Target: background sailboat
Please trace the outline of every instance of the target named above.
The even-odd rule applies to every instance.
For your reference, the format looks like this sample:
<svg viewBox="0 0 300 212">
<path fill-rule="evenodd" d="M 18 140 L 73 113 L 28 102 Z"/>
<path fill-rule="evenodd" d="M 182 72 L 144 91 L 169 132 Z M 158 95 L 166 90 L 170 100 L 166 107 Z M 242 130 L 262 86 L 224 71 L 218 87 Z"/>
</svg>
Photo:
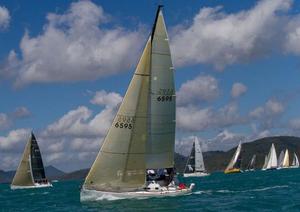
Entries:
<svg viewBox="0 0 300 212">
<path fill-rule="evenodd" d="M 41 155 L 36 139 L 33 133 L 32 132 L 29 140 L 26 145 L 22 158 L 14 177 L 11 185 L 11 189 L 33 188 L 46 187 L 52 186 L 48 181 L 45 175 L 45 173 Z"/>
<path fill-rule="evenodd" d="M 278 165 L 276 152 L 274 144 L 272 143 L 267 159 L 267 161 L 266 166 L 261 170 L 270 170 L 277 169 L 277 167 Z"/>
<path fill-rule="evenodd" d="M 231 160 L 226 168 L 224 172 L 225 174 L 236 173 L 240 173 L 241 171 L 241 153 L 240 155 L 241 151 L 241 142 L 240 142 Z"/>
<path fill-rule="evenodd" d="M 278 167 L 281 167 L 283 163 L 285 152 L 284 154 L 284 150 L 283 149 L 280 153 L 278 160 Z"/>
<path fill-rule="evenodd" d="M 248 165 L 246 171 L 254 171 L 255 169 L 256 155 L 254 154 L 251 159 L 251 160 Z"/>
<path fill-rule="evenodd" d="M 278 168 L 279 169 L 285 168 L 289 168 L 290 164 L 289 166 L 289 154 L 288 149 L 286 149 L 284 155 L 283 159 Z"/>
<path fill-rule="evenodd" d="M 293 158 L 293 159 L 292 163 L 290 167 L 293 168 L 299 168 L 299 161 L 296 153 L 294 153 Z"/>
<path fill-rule="evenodd" d="M 158 9 L 152 32 L 148 40 L 133 77 L 126 93 L 96 159 L 91 168 L 85 180 L 81 193 L 81 200 L 96 200 L 100 196 L 110 195 L 123 198 L 132 198 L 144 196 L 153 196 L 176 195 L 184 194 L 191 191 L 193 184 L 189 189 L 184 186 L 179 187 L 174 184 L 173 178 L 175 134 L 175 100 L 174 71 L 171 59 L 168 37 L 162 11 L 160 6 Z M 160 169 L 163 173 L 159 182 L 154 178 Z M 146 176 L 147 169 L 149 174 Z"/>
<path fill-rule="evenodd" d="M 194 140 L 192 149 L 186 165 L 183 176 L 186 177 L 200 177 L 207 176 L 210 175 L 206 172 L 204 163 L 203 156 L 201 149 L 200 143 L 197 137 L 195 135 L 195 140 Z"/>
</svg>

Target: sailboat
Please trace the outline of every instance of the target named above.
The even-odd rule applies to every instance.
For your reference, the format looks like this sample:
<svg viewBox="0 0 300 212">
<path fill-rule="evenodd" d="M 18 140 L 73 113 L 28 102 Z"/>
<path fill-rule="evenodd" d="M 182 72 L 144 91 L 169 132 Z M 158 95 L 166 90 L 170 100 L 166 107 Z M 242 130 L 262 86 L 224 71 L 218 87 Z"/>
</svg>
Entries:
<svg viewBox="0 0 300 212">
<path fill-rule="evenodd" d="M 110 128 L 104 140 L 100 150 L 83 184 L 80 197 L 82 201 L 94 201 L 108 197 L 121 198 L 139 198 L 183 195 L 191 192 L 194 186 L 193 182 L 189 187 L 182 183 L 176 183 L 176 177 L 174 169 L 175 121 L 175 99 L 174 70 L 172 63 L 167 32 L 162 11 L 162 6 L 159 6 L 157 11 L 155 20 L 151 34 L 148 39 L 131 81 L 121 104 Z"/>
<path fill-rule="evenodd" d="M 274 144 L 272 143 L 270 150 L 267 157 L 266 163 L 262 170 L 272 170 L 277 169 L 277 167 L 278 165 L 276 152 Z"/>
<path fill-rule="evenodd" d="M 41 155 L 37 141 L 33 133 L 34 132 L 32 132 L 29 140 L 26 145 L 22 158 L 11 184 L 11 189 L 35 188 L 50 187 L 52 186 L 50 182 L 46 179 L 45 172 Z"/>
<path fill-rule="evenodd" d="M 246 170 L 244 171 L 254 171 L 255 169 L 256 155 L 254 154 L 251 159 L 251 160 L 248 165 Z"/>
<path fill-rule="evenodd" d="M 278 160 L 278 167 L 281 167 L 283 163 L 284 159 L 284 158 L 285 153 L 283 149 L 280 153 Z"/>
<path fill-rule="evenodd" d="M 299 168 L 299 161 L 296 153 L 294 153 L 294 155 L 292 163 L 290 167 L 291 168 Z"/>
<path fill-rule="evenodd" d="M 278 169 L 287 168 L 289 168 L 290 164 L 289 166 L 289 154 L 288 149 L 286 149 L 284 155 L 282 162 L 279 164 Z"/>
<path fill-rule="evenodd" d="M 268 155 L 265 155 L 264 163 L 262 169 L 263 170 L 265 170 L 267 166 L 268 162 Z"/>
<path fill-rule="evenodd" d="M 198 139 L 195 135 L 195 140 L 194 140 L 192 149 L 186 165 L 183 176 L 186 177 L 200 177 L 207 176 L 210 174 L 206 172 L 204 162 L 200 144 Z"/>
<path fill-rule="evenodd" d="M 232 158 L 224 172 L 225 174 L 238 173 L 242 172 L 240 168 L 241 168 L 241 153 L 240 155 L 241 151 L 241 142 L 240 142 Z"/>
</svg>

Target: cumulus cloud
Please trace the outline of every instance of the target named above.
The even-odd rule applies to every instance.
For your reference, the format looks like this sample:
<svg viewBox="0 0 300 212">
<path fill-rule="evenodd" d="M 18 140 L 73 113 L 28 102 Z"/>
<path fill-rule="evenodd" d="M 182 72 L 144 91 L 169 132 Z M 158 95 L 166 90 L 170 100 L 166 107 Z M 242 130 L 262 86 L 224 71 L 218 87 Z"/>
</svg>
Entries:
<svg viewBox="0 0 300 212">
<path fill-rule="evenodd" d="M 104 12 L 101 6 L 98 6 L 90 1 L 80 1 L 71 4 L 69 10 L 62 14 L 51 13 L 47 15 L 47 24 L 44 25 L 42 33 L 35 37 L 31 37 L 28 29 L 25 33 L 20 44 L 20 55 L 16 55 L 14 49 L 10 52 L 9 57 L 2 68 L 2 72 L 6 72 L 5 75 L 11 74 L 15 80 L 15 85 L 20 86 L 32 83 L 41 82 L 52 82 L 88 80 L 94 80 L 98 78 L 118 73 L 130 69 L 137 59 L 137 56 L 140 50 L 142 43 L 143 34 L 139 28 L 137 31 L 130 31 L 118 26 L 107 28 L 103 25 L 111 20 L 109 15 Z"/>
<path fill-rule="evenodd" d="M 218 69 L 222 69 L 227 65 L 239 62 L 244 62 L 260 56 L 270 54 L 283 48 L 283 46 L 287 39 L 292 43 L 290 46 L 294 43 L 300 46 L 297 42 L 299 38 L 298 30 L 300 26 L 298 21 L 291 22 L 294 17 L 289 17 L 287 13 L 292 4 L 292 0 L 261 0 L 254 7 L 248 10 L 243 10 L 236 13 L 228 14 L 222 11 L 222 7 L 209 8 L 209 7 L 203 8 L 196 14 L 191 23 L 174 27 L 173 34 L 171 37 L 174 58 L 177 66 L 191 65 L 201 63 L 212 64 Z M 289 22 L 291 26 L 285 27 Z"/>
<path fill-rule="evenodd" d="M 8 116 L 8 115 L 4 113 L 0 113 L 0 130 L 3 130 L 9 128 L 11 125 L 11 120 Z"/>
<path fill-rule="evenodd" d="M 12 117 L 16 119 L 17 118 L 25 118 L 31 116 L 31 112 L 25 107 L 24 106 L 20 107 L 16 108 L 17 109 L 13 112 Z"/>
<path fill-rule="evenodd" d="M 97 91 L 95 95 L 91 101 L 89 101 L 93 104 L 100 105 L 115 106 L 119 104 L 122 100 L 122 98 L 120 94 L 113 92 L 108 93 L 104 90 L 100 90 L 102 91 Z"/>
<path fill-rule="evenodd" d="M 244 84 L 240 83 L 234 83 L 231 90 L 231 95 L 233 98 L 237 98 L 244 94 L 247 90 L 247 88 Z"/>
<path fill-rule="evenodd" d="M 0 6 L 0 29 L 4 29 L 8 27 L 10 20 L 10 16 L 9 12 L 7 8 L 3 6 Z"/>
<path fill-rule="evenodd" d="M 4 130 L 8 129 L 13 126 L 14 123 L 19 119 L 30 117 L 31 113 L 26 107 L 23 106 L 21 107 L 16 108 L 14 112 L 8 113 L 0 113 L 0 130 Z"/>
<path fill-rule="evenodd" d="M 177 104 L 179 105 L 183 105 L 206 101 L 210 101 L 216 99 L 219 95 L 220 91 L 219 90 L 218 82 L 214 77 L 210 76 L 204 76 L 200 75 L 192 80 L 188 80 L 188 81 L 182 84 L 178 92 L 177 93 Z"/>
<path fill-rule="evenodd" d="M 275 126 L 279 126 L 279 122 L 278 120 L 279 118 L 283 113 L 285 109 L 284 104 L 281 102 L 275 99 L 270 99 L 262 106 L 260 106 L 251 111 L 250 110 L 249 117 L 253 120 L 255 120 L 259 121 L 260 127 L 260 128 L 265 129 L 263 130 L 269 129 Z"/>
<path fill-rule="evenodd" d="M 250 117 L 258 119 L 264 117 L 272 117 L 277 116 L 284 112 L 284 107 L 283 103 L 279 101 L 274 99 L 271 99 L 267 101 L 264 106 L 260 106 L 256 108 L 252 111 L 250 113 Z"/>
<path fill-rule="evenodd" d="M 196 106 L 192 105 L 184 107 L 177 107 L 177 128 L 184 131 L 195 131 L 212 130 L 227 127 L 238 124 L 243 124 L 245 121 L 245 119 L 239 115 L 238 107 L 235 103 L 231 103 L 217 110 L 215 110 L 209 107 L 207 108 L 200 108 Z"/>
<path fill-rule="evenodd" d="M 16 129 L 18 130 L 13 130 L 8 133 L 7 136 L 0 136 L 0 152 L 15 152 L 13 153 L 19 152 L 23 152 L 25 146 L 30 134 L 30 129 Z"/>
</svg>

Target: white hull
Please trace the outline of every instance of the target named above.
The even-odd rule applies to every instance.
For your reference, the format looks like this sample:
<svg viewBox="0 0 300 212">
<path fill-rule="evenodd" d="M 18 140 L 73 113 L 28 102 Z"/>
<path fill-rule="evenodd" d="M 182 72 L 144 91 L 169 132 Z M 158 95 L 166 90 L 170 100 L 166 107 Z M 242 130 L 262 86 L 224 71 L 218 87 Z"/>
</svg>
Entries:
<svg viewBox="0 0 300 212">
<path fill-rule="evenodd" d="M 288 168 L 299 168 L 299 166 L 291 166 Z"/>
<path fill-rule="evenodd" d="M 80 197 L 80 201 L 93 201 L 110 200 L 131 199 L 143 199 L 155 197 L 166 197 L 177 196 L 186 195 L 191 193 L 194 186 L 193 182 L 189 188 L 181 189 L 175 188 L 171 188 L 167 189 L 167 187 L 163 187 L 159 190 L 147 190 L 143 191 L 127 192 L 113 192 L 101 191 L 85 189 L 84 186 L 81 190 Z"/>
<path fill-rule="evenodd" d="M 211 175 L 209 173 L 201 172 L 195 172 L 193 173 L 184 173 L 183 176 L 186 177 L 203 177 Z"/>
<path fill-rule="evenodd" d="M 45 184 L 41 184 L 35 183 L 35 185 L 31 186 L 21 186 L 11 185 L 11 189 L 13 190 L 18 189 L 26 189 L 41 188 L 52 187 L 52 184 L 50 183 Z"/>
</svg>

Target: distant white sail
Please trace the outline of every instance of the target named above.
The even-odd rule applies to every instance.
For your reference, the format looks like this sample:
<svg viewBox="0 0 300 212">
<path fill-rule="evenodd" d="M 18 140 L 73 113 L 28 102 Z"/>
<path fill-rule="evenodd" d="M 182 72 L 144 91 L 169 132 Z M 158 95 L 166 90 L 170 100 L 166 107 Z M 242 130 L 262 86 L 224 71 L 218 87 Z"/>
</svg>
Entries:
<svg viewBox="0 0 300 212">
<path fill-rule="evenodd" d="M 200 143 L 197 137 L 195 137 L 195 140 L 194 140 L 192 149 L 186 165 L 184 172 L 184 177 L 200 177 L 207 176 L 210 175 L 206 172 L 204 163 L 203 156 L 201 148 Z"/>
<path fill-rule="evenodd" d="M 283 168 L 288 168 L 289 166 L 289 153 L 287 148 L 285 151 L 285 153 L 282 165 Z"/>
<path fill-rule="evenodd" d="M 240 168 L 240 164 L 241 160 L 240 156 L 241 148 L 241 142 L 240 142 L 235 152 L 235 153 L 232 158 L 230 162 L 225 170 L 229 170 L 235 168 Z"/>
<path fill-rule="evenodd" d="M 250 162 L 247 167 L 247 170 L 254 170 L 255 166 L 254 168 L 255 165 L 256 157 L 255 153 L 252 157 Z"/>
<path fill-rule="evenodd" d="M 199 141 L 197 137 L 195 137 L 195 170 L 201 172 L 205 171 L 205 167 L 203 159 L 203 155 L 201 149 L 201 147 Z"/>
<path fill-rule="evenodd" d="M 282 167 L 283 162 L 284 158 L 284 153 L 283 149 L 280 153 L 278 160 L 278 167 Z"/>
<path fill-rule="evenodd" d="M 265 155 L 264 165 L 263 165 L 262 169 L 265 170 L 267 166 L 268 162 L 268 155 Z"/>
<path fill-rule="evenodd" d="M 266 169 L 272 169 L 277 168 L 278 164 L 277 161 L 277 157 L 275 147 L 273 143 L 272 144 L 270 151 L 268 155 L 268 161 Z"/>
<path fill-rule="evenodd" d="M 299 161 L 296 153 L 294 153 L 294 155 L 292 163 L 292 167 L 298 168 L 299 166 Z"/>
</svg>

